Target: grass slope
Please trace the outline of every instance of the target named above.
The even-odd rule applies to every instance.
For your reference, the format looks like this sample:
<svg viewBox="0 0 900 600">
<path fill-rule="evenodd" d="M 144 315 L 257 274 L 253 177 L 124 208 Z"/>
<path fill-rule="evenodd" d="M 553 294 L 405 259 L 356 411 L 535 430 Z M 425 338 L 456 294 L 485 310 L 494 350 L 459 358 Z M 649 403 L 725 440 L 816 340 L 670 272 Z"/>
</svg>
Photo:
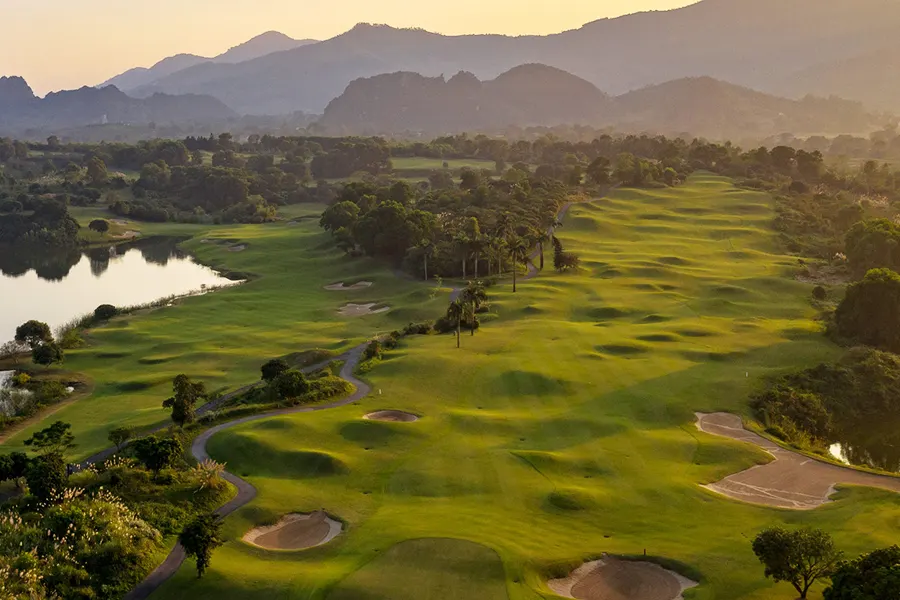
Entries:
<svg viewBox="0 0 900 600">
<path fill-rule="evenodd" d="M 21 442 L 36 429 L 58 419 L 71 423 L 78 444 L 71 457 L 80 459 L 107 446 L 107 431 L 121 425 L 140 427 L 166 422 L 169 414 L 160 405 L 171 393 L 171 380 L 181 372 L 206 382 L 209 389 L 234 389 L 259 379 L 259 366 L 267 359 L 318 347 L 340 353 L 379 331 L 389 331 L 440 311 L 446 303 L 446 293 L 432 297 L 433 290 L 398 277 L 373 261 L 346 259 L 320 230 L 316 218 L 293 223 L 216 227 L 140 224 L 144 234 L 195 235 L 184 246 L 205 263 L 255 275 L 254 279 L 238 287 L 180 301 L 176 305 L 114 319 L 109 325 L 90 331 L 86 347 L 67 352 L 65 369 L 86 374 L 95 384 L 92 396 L 66 405 L 51 416 L 21 431 L 2 444 L 5 451 L 22 449 Z M 335 312 L 347 302 L 379 302 L 393 307 L 390 313 L 354 318 L 339 318 Z M 375 282 L 369 289 L 351 292 L 326 291 L 323 286 L 339 281 L 353 282 L 361 280 Z M 230 240 L 248 245 L 244 252 L 229 252 L 224 244 L 201 242 L 205 240 Z M 322 212 L 320 207 L 292 208 L 292 217 L 310 216 Z M 78 217 L 89 220 L 100 214 L 88 211 Z"/>
<path fill-rule="evenodd" d="M 543 581 L 603 552 L 667 557 L 702 574 L 702 586 L 685 593 L 688 599 L 790 600 L 795 596 L 790 586 L 767 582 L 750 548 L 750 538 L 765 526 L 806 524 L 828 528 L 848 554 L 891 544 L 900 525 L 900 497 L 871 489 L 842 489 L 835 502 L 813 512 L 780 511 L 733 502 L 698 486 L 768 459 L 758 450 L 697 431 L 693 411 L 746 411 L 746 395 L 764 375 L 834 357 L 839 352 L 820 335 L 809 300 L 811 288 L 785 277 L 796 261 L 779 254 L 770 226 L 771 197 L 734 188 L 727 180 L 700 174 L 676 190 L 618 190 L 610 197 L 573 208 L 559 235 L 567 248 L 582 255 L 584 271 L 562 276 L 548 272 L 522 285 L 517 295 L 506 285 L 491 289 L 493 309 L 499 316 L 457 350 L 450 336 L 412 338 L 367 375 L 376 391 L 357 406 L 261 421 L 223 432 L 210 440 L 210 454 L 259 487 L 258 499 L 226 521 L 226 536 L 233 541 L 256 524 L 275 521 L 282 514 L 323 508 L 346 521 L 346 532 L 327 546 L 300 553 L 270 553 L 232 541 L 219 550 L 205 579 L 197 580 L 188 564 L 154 596 L 171 600 L 206 597 L 272 600 L 283 599 L 405 598 L 410 592 L 401 570 L 412 573 L 440 557 L 441 549 L 424 548 L 405 566 L 392 559 L 406 554 L 407 539 L 462 538 L 496 551 L 504 564 L 509 599 L 555 598 Z M 422 420 L 409 424 L 363 422 L 365 412 L 390 408 L 422 414 Z"/>
</svg>

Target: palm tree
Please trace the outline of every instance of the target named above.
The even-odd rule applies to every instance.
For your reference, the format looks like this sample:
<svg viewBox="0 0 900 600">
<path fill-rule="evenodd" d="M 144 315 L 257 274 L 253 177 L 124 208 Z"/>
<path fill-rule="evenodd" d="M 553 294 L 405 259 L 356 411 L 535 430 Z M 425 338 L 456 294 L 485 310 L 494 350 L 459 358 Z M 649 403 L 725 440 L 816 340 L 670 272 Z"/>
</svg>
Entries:
<svg viewBox="0 0 900 600">
<path fill-rule="evenodd" d="M 517 292 L 517 270 L 519 262 L 523 263 L 527 261 L 528 246 L 526 242 L 522 237 L 517 235 L 508 243 L 508 248 L 513 264 L 513 292 Z"/>
<path fill-rule="evenodd" d="M 456 319 L 456 328 L 457 348 L 460 348 L 460 338 L 461 322 L 466 310 L 465 304 L 459 299 L 457 299 L 450 303 L 447 313 L 447 317 L 452 320 Z"/>
<path fill-rule="evenodd" d="M 454 238 L 454 243 L 461 258 L 462 268 L 462 276 L 465 280 L 467 271 L 466 271 L 468 256 L 469 258 L 471 239 L 463 232 L 459 232 Z"/>
<path fill-rule="evenodd" d="M 465 289 L 462 290 L 459 300 L 465 304 L 468 308 L 468 312 L 471 317 L 471 334 L 473 337 L 475 333 L 476 317 L 477 309 L 481 307 L 482 303 L 488 299 L 483 282 L 477 281 L 470 281 Z"/>
<path fill-rule="evenodd" d="M 428 272 L 428 261 L 429 257 L 434 251 L 434 244 L 429 239 L 424 239 L 418 244 L 417 248 L 423 257 L 424 265 L 424 277 L 425 281 L 429 281 Z"/>
</svg>

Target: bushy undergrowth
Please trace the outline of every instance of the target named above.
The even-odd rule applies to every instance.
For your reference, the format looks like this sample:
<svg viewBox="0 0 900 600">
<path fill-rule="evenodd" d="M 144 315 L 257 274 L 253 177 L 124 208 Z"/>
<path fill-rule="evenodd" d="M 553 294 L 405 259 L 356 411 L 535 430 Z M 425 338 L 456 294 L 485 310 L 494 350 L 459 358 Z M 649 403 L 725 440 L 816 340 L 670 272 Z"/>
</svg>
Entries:
<svg viewBox="0 0 900 600">
<path fill-rule="evenodd" d="M 821 448 L 834 439 L 839 431 L 879 423 L 892 422 L 900 412 L 900 356 L 868 348 L 854 348 L 837 363 L 824 363 L 812 368 L 778 377 L 753 398 L 753 405 L 770 432 L 788 441 Z"/>
</svg>

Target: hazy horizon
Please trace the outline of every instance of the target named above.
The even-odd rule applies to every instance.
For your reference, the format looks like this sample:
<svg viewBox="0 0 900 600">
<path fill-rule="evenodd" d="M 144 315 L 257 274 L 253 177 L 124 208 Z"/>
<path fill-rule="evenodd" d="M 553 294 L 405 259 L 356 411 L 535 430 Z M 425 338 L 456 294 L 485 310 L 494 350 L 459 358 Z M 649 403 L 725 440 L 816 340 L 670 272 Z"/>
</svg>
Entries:
<svg viewBox="0 0 900 600">
<path fill-rule="evenodd" d="M 417 27 L 448 35 L 493 33 L 510 35 L 549 34 L 576 28 L 594 20 L 650 10 L 669 10 L 693 4 L 699 0 L 562 0 L 526 10 L 513 0 L 497 0 L 487 5 L 476 0 L 457 0 L 451 12 L 421 5 L 409 6 L 408 0 L 387 0 L 376 7 L 359 0 L 336 0 L 323 7 L 301 7 L 288 0 L 267 0 L 265 10 L 233 0 L 196 0 L 189 4 L 168 0 L 150 4 L 129 5 L 112 0 L 84 0 L 76 4 L 59 0 L 8 0 L 11 4 L 7 32 L 8 48 L 14 49 L 0 60 L 0 75 L 23 76 L 37 94 L 98 84 L 133 67 L 148 67 L 169 56 L 185 53 L 212 57 L 267 31 L 278 31 L 296 39 L 328 39 L 344 32 L 360 22 L 382 23 L 397 27 Z"/>
</svg>

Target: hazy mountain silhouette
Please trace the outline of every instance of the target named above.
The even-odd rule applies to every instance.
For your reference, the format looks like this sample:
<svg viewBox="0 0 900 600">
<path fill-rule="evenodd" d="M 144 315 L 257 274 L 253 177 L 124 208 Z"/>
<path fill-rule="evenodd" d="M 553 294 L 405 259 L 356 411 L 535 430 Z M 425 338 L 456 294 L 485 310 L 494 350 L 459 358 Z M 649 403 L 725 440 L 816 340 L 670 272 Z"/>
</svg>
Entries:
<svg viewBox="0 0 900 600">
<path fill-rule="evenodd" d="M 128 92 L 166 76 L 202 63 L 210 62 L 217 63 L 239 63 L 277 52 L 288 50 L 317 42 L 314 40 L 296 40 L 279 32 L 269 31 L 253 38 L 242 44 L 238 45 L 215 57 L 209 58 L 191 54 L 180 54 L 161 60 L 150 68 L 140 67 L 131 69 L 102 83 L 99 87 L 113 85 L 122 90 Z"/>
<path fill-rule="evenodd" d="M 511 126 L 548 126 L 571 124 L 614 127 L 620 130 L 675 134 L 684 132 L 712 138 L 737 139 L 760 138 L 789 131 L 801 134 L 868 132 L 882 124 L 880 118 L 867 113 L 861 104 L 837 99 L 806 98 L 800 101 L 776 97 L 707 77 L 681 79 L 649 87 L 612 98 L 587 81 L 553 67 L 533 64 L 517 67 L 491 81 L 480 82 L 472 73 L 462 72 L 448 80 L 401 72 L 356 80 L 350 84 L 345 92 L 328 105 L 319 125 L 332 134 L 392 134 L 415 133 L 438 134 L 468 131 L 498 131 Z"/>
<path fill-rule="evenodd" d="M 300 110 L 319 112 L 354 79 L 401 71 L 412 72 L 431 77 L 468 70 L 480 79 L 490 79 L 522 63 L 539 63 L 557 67 L 578 76 L 615 95 L 681 77 L 708 76 L 775 93 L 787 77 L 814 66 L 860 56 L 894 43 L 896 23 L 900 22 L 900 2 L 887 0 L 705 0 L 696 4 L 672 11 L 640 13 L 592 22 L 576 30 L 553 35 L 511 37 L 496 35 L 445 36 L 415 29 L 403 30 L 385 26 L 362 25 L 329 40 L 234 64 L 201 63 L 161 77 L 134 91 L 142 96 L 155 92 L 212 94 L 241 113 L 276 114 Z"/>
<path fill-rule="evenodd" d="M 426 77 L 415 73 L 401 72 L 357 80 L 351 83 L 345 92 L 329 104 L 319 125 L 334 133 L 372 134 L 420 131 L 433 133 L 490 130 L 509 125 L 550 126 L 571 123 L 597 123 L 609 118 L 613 107 L 609 97 L 589 82 L 555 68 L 532 64 L 517 67 L 491 81 L 482 82 L 471 73 L 461 72 L 446 81 L 443 77 Z"/>
<path fill-rule="evenodd" d="M 236 113 L 213 97 L 198 95 L 183 95 L 177 96 L 157 94 L 145 99 L 138 99 L 130 97 L 113 86 L 101 88 L 84 87 L 80 89 L 49 94 L 43 99 L 36 97 L 24 79 L 17 77 L 2 77 L 0 81 L 0 130 L 7 132 L 23 131 L 30 128 L 58 128 L 83 126 L 108 122 L 146 125 L 152 122 L 162 124 L 217 120 L 237 117 Z"/>
<path fill-rule="evenodd" d="M 790 76 L 777 88 L 786 94 L 794 96 L 809 93 L 825 96 L 834 95 L 860 101 L 873 108 L 896 113 L 900 112 L 900 45 L 893 45 L 860 55 L 848 58 L 817 65 Z"/>
</svg>

